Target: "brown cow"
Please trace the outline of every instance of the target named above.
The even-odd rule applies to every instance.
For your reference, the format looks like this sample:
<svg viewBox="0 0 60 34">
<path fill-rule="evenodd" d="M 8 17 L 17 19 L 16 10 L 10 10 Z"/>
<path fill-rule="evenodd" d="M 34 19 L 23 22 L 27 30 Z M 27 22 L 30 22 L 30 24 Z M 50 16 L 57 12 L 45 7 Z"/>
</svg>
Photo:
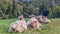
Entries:
<svg viewBox="0 0 60 34">
<path fill-rule="evenodd" d="M 41 29 L 42 26 L 39 22 L 35 17 L 32 17 L 32 19 L 31 17 L 27 23 L 27 26 L 34 29 Z"/>
</svg>

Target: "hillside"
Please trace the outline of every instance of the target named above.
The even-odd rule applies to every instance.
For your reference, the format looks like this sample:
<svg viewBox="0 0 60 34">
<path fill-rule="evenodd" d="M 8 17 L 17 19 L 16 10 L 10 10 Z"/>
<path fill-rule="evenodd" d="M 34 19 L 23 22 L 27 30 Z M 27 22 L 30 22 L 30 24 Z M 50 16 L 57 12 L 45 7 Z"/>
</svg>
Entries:
<svg viewBox="0 0 60 34">
<path fill-rule="evenodd" d="M 57 19 L 49 19 L 51 20 L 51 24 L 41 24 L 43 25 L 43 29 L 41 30 L 35 30 L 29 29 L 23 33 L 12 33 L 8 32 L 8 28 L 9 24 L 17 20 L 18 19 L 10 19 L 4 20 L 0 20 L 0 34 L 60 34 L 60 18 L 55 18 Z M 28 21 L 28 19 L 25 20 Z"/>
</svg>

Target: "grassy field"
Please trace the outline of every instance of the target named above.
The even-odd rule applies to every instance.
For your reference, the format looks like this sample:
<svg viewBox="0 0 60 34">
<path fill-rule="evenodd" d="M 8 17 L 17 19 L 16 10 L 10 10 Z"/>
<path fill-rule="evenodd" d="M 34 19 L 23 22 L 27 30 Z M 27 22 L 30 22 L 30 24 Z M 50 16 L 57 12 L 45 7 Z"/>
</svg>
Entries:
<svg viewBox="0 0 60 34">
<path fill-rule="evenodd" d="M 44 30 L 34 30 L 30 29 L 26 31 L 23 33 L 12 33 L 8 32 L 8 28 L 9 24 L 17 20 L 18 19 L 10 19 L 4 20 L 0 20 L 0 34 L 60 34 L 60 18 L 55 18 L 57 19 L 49 19 L 51 20 L 51 24 L 42 24 L 44 28 L 42 29 Z M 28 21 L 28 19 L 25 20 Z"/>
</svg>

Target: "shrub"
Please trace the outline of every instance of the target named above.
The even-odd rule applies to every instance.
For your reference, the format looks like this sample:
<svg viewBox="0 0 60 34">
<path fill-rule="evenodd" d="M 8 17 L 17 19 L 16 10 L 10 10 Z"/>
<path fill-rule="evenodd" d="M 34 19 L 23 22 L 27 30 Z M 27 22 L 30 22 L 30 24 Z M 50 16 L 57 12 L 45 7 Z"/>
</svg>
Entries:
<svg viewBox="0 0 60 34">
<path fill-rule="evenodd" d="M 9 15 L 6 15 L 1 18 L 3 19 L 8 19 L 9 17 Z"/>
</svg>

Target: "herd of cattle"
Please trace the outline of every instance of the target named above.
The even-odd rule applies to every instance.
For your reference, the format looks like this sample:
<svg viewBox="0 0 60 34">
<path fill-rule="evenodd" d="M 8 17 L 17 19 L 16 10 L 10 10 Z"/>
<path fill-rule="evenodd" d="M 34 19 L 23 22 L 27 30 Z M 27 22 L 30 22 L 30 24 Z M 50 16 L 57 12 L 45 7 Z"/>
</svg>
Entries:
<svg viewBox="0 0 60 34">
<path fill-rule="evenodd" d="M 23 15 L 22 15 L 18 17 L 18 20 L 10 24 L 8 31 L 9 32 L 19 32 L 20 33 L 25 31 L 29 28 L 36 29 L 42 29 L 42 24 L 40 23 L 44 23 L 49 24 L 50 22 L 51 21 L 47 18 L 43 16 L 34 16 L 36 15 L 30 16 L 30 19 L 26 22 Z"/>
</svg>

